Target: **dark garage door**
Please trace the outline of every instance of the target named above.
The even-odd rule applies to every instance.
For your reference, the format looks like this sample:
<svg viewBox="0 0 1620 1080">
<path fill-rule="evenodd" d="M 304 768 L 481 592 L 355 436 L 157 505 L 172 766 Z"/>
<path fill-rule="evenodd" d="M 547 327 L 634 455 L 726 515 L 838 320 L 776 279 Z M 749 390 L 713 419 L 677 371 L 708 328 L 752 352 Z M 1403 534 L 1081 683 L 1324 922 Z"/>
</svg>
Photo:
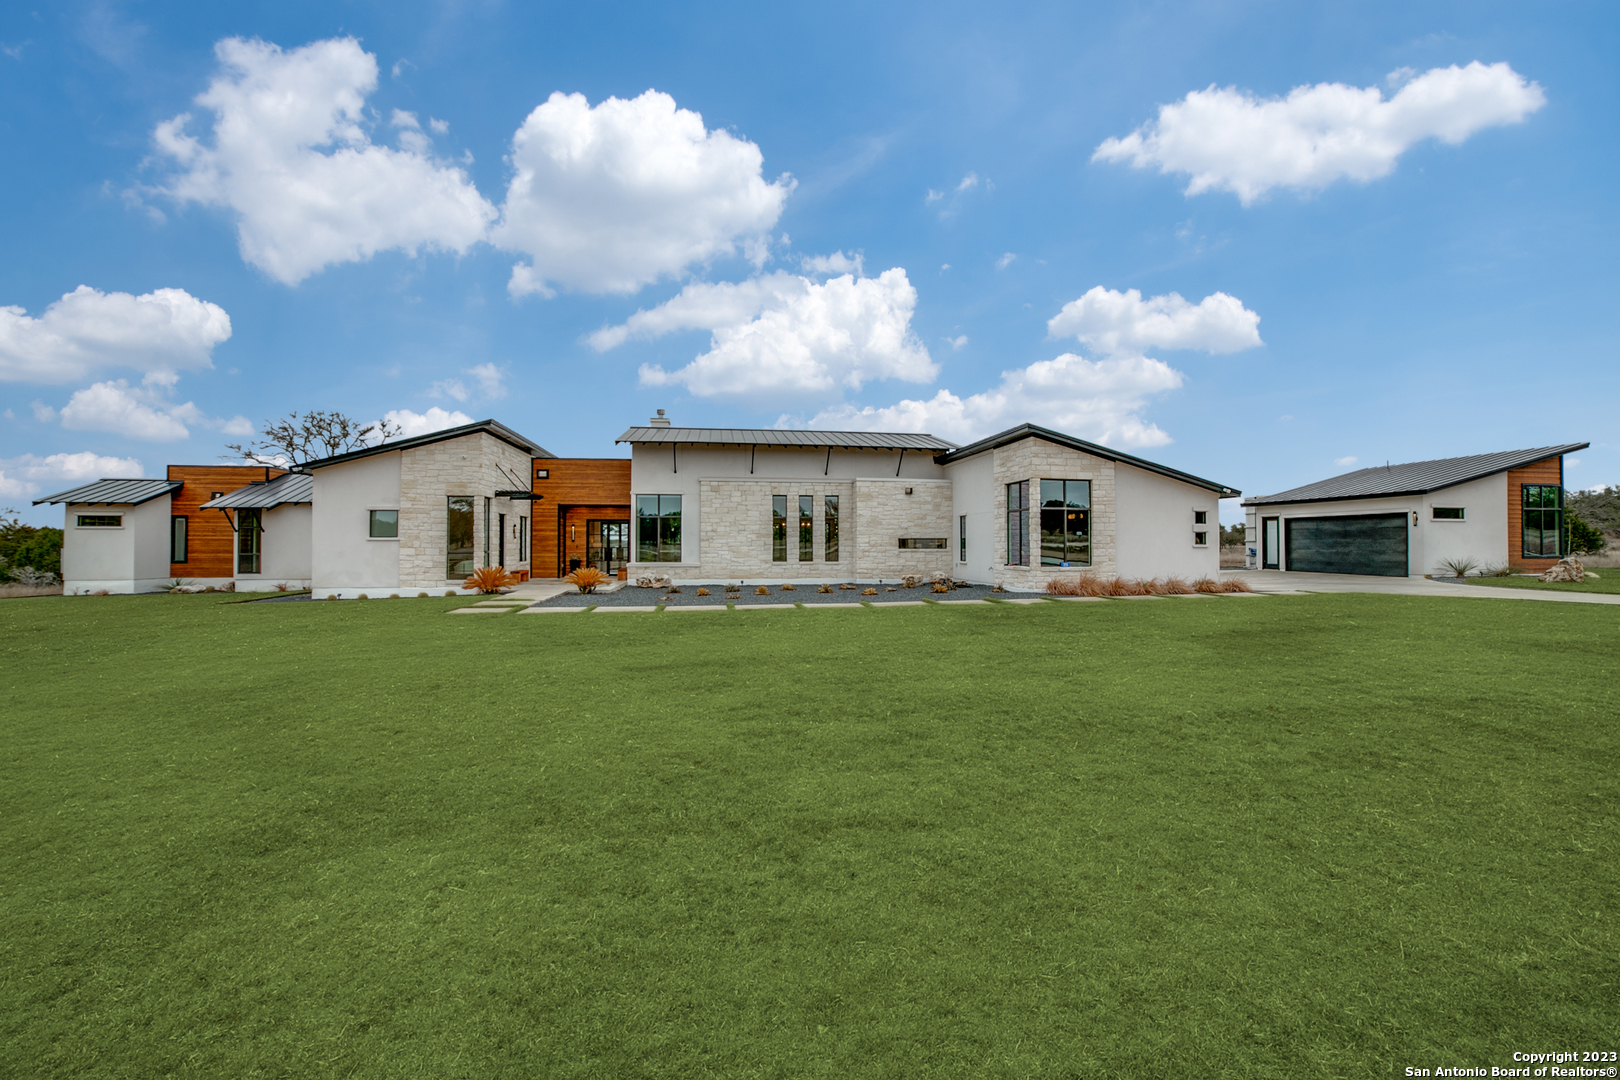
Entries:
<svg viewBox="0 0 1620 1080">
<path fill-rule="evenodd" d="M 1297 519 L 1286 520 L 1286 569 L 1291 571 L 1395 576 L 1408 576 L 1408 543 L 1407 514 L 1393 514 Z"/>
</svg>

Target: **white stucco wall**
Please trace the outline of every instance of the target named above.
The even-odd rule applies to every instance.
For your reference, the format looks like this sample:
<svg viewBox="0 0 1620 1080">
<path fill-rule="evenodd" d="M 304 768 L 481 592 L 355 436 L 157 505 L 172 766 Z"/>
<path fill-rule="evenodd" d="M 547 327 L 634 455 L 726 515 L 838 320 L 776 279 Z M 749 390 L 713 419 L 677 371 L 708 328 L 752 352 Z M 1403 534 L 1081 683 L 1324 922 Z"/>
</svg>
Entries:
<svg viewBox="0 0 1620 1080">
<path fill-rule="evenodd" d="M 1258 570 L 1264 555 L 1262 544 L 1263 519 L 1279 517 L 1280 567 L 1286 572 L 1286 526 L 1288 519 L 1404 513 L 1408 520 L 1408 576 L 1418 576 L 1449 573 L 1441 564 L 1446 559 L 1470 559 L 1482 568 L 1508 562 L 1507 476 L 1505 472 L 1427 494 L 1407 496 L 1246 507 L 1246 531 L 1255 554 L 1248 564 Z M 1463 508 L 1464 520 L 1433 520 L 1434 507 Z M 1417 515 L 1417 526 L 1410 525 L 1413 513 Z"/>
<path fill-rule="evenodd" d="M 320 600 L 333 593 L 348 600 L 363 592 L 374 598 L 399 591 L 399 541 L 369 538 L 369 508 L 399 508 L 401 465 L 401 451 L 378 454 L 314 470 L 314 489 L 311 522 L 310 576 L 313 596 Z"/>
<path fill-rule="evenodd" d="M 1004 519 L 998 522 L 996 511 L 994 453 L 981 453 L 945 467 L 945 473 L 952 483 L 951 547 L 953 574 L 956 578 L 982 584 L 994 583 L 997 579 L 996 552 L 997 529 L 1005 528 Z M 960 518 L 965 515 L 967 519 L 967 559 L 960 559 Z"/>
<path fill-rule="evenodd" d="M 165 495 L 137 506 L 68 504 L 65 512 L 62 564 L 65 593 L 106 591 L 121 594 L 163 591 L 169 579 L 170 497 Z M 79 514 L 122 516 L 120 527 L 79 527 L 76 522 Z"/>
<path fill-rule="evenodd" d="M 1215 492 L 1123 463 L 1115 463 L 1117 573 L 1126 578 L 1159 578 L 1175 576 L 1189 580 L 1219 576 L 1219 497 Z M 1194 532 L 1204 531 L 1208 543 L 1203 547 L 1194 546 Z M 1204 511 L 1207 522 L 1195 525 L 1195 511 Z"/>
<path fill-rule="evenodd" d="M 262 514 L 263 531 L 261 537 L 261 574 L 251 575 L 237 573 L 234 579 L 238 590 L 264 590 L 283 583 L 295 588 L 309 587 L 312 577 L 312 535 L 313 507 L 308 504 L 290 504 L 265 510 Z"/>
</svg>

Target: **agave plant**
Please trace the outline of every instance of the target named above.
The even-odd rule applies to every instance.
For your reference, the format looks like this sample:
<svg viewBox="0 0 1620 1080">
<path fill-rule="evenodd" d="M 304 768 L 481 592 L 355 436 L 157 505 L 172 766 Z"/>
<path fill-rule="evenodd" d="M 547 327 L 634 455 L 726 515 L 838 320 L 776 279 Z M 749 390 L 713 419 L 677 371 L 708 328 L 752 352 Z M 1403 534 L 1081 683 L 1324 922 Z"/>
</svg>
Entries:
<svg viewBox="0 0 1620 1080">
<path fill-rule="evenodd" d="M 564 577 L 563 581 L 576 586 L 580 594 L 593 593 L 597 587 L 608 582 L 608 575 L 595 567 L 582 567 L 572 571 Z"/>
<path fill-rule="evenodd" d="M 517 579 L 503 567 L 494 566 L 475 569 L 464 581 L 464 588 L 473 589 L 482 594 L 493 594 L 517 584 Z"/>
</svg>

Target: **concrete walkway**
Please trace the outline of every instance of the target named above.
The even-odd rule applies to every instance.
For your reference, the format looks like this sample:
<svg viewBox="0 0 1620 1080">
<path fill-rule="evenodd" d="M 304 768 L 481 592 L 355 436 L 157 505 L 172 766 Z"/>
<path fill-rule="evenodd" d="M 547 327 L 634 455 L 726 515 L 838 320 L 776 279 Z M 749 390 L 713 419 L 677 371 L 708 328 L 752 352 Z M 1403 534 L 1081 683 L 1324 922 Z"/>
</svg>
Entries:
<svg viewBox="0 0 1620 1080">
<path fill-rule="evenodd" d="M 1411 578 L 1274 571 L 1222 570 L 1222 580 L 1234 577 L 1242 578 L 1258 593 L 1281 595 L 1330 592 L 1376 593 L 1418 596 L 1434 596 L 1620 605 L 1620 594 L 1583 593 L 1451 583 L 1422 578 Z"/>
</svg>

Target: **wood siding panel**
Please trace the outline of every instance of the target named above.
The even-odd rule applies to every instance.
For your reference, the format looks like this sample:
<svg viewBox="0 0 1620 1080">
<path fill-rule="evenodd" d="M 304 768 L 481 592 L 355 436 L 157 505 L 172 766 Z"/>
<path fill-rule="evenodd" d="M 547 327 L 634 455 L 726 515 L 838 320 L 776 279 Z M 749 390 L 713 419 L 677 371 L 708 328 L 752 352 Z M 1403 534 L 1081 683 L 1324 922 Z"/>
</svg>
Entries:
<svg viewBox="0 0 1620 1080">
<path fill-rule="evenodd" d="M 265 481 L 283 475 L 286 470 L 257 466 L 195 466 L 169 465 L 166 479 L 181 481 L 184 486 L 171 497 L 171 515 L 188 517 L 188 560 L 184 563 L 171 563 L 170 576 L 185 578 L 230 578 L 234 572 L 233 550 L 235 534 L 223 511 L 199 509 L 217 493 L 222 494 L 237 490 L 257 481 Z"/>
<path fill-rule="evenodd" d="M 555 578 L 565 575 L 568 556 L 583 558 L 585 542 L 583 522 L 587 517 L 625 520 L 630 517 L 630 485 L 631 463 L 629 459 L 581 459 L 537 458 L 531 464 L 531 489 L 537 498 L 531 503 L 531 573 L 534 578 Z M 566 540 L 565 520 L 580 522 L 575 542 L 571 544 Z M 536 478 L 534 471 L 543 469 L 550 475 L 545 479 Z M 583 513 L 569 513 L 570 508 L 579 508 Z"/>
<path fill-rule="evenodd" d="M 1558 560 L 1551 558 L 1526 558 L 1523 554 L 1521 485 L 1530 484 L 1563 486 L 1563 460 L 1561 456 L 1537 462 L 1519 469 L 1511 470 L 1507 473 L 1508 527 L 1508 549 L 1509 565 L 1516 570 L 1540 572 L 1555 564 Z"/>
</svg>

